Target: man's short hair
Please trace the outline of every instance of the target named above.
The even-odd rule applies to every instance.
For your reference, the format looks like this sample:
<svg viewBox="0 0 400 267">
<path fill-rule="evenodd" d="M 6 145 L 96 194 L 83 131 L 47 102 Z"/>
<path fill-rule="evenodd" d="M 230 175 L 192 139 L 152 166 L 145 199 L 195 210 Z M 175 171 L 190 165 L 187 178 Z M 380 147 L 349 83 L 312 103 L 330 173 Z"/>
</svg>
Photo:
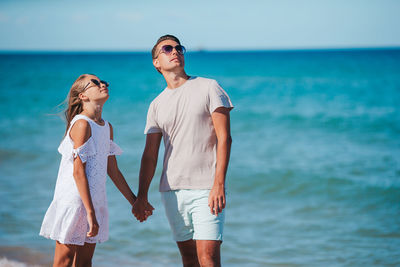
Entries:
<svg viewBox="0 0 400 267">
<path fill-rule="evenodd" d="M 159 43 L 161 43 L 161 42 L 166 40 L 170 40 L 174 41 L 180 45 L 181 45 L 181 44 L 178 38 L 172 35 L 166 34 L 168 35 L 161 36 L 157 41 L 155 45 L 153 46 L 152 51 L 152 57 L 153 59 L 156 58 L 156 49 Z"/>
</svg>

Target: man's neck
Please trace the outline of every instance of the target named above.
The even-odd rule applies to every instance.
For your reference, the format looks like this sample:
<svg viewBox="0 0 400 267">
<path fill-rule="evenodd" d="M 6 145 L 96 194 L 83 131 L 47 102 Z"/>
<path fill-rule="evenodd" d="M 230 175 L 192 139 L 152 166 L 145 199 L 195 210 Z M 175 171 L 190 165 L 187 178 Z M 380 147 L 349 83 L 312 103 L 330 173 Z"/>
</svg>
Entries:
<svg viewBox="0 0 400 267">
<path fill-rule="evenodd" d="M 182 85 L 189 79 L 189 76 L 184 71 L 180 72 L 176 72 L 178 73 L 172 72 L 164 72 L 163 75 L 167 83 L 168 88 L 170 89 L 174 89 L 181 86 Z"/>
</svg>

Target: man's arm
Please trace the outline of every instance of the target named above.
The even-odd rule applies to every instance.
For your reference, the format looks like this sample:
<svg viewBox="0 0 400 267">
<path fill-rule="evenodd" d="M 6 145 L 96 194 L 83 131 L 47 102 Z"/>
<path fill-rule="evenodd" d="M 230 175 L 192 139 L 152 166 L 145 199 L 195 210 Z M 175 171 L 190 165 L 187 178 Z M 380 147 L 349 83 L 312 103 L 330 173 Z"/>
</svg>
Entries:
<svg viewBox="0 0 400 267">
<path fill-rule="evenodd" d="M 146 143 L 144 151 L 142 157 L 141 162 L 141 166 L 139 176 L 139 186 L 137 198 L 132 208 L 132 212 L 139 221 L 142 222 L 147 219 L 146 211 L 150 211 L 154 209 L 148 202 L 148 192 L 150 184 L 154 175 L 157 163 L 158 155 L 162 134 L 160 133 L 152 133 L 146 135 Z"/>
<path fill-rule="evenodd" d="M 214 183 L 209 196 L 209 205 L 212 214 L 218 215 L 225 207 L 226 202 L 225 193 L 225 179 L 229 161 L 232 139 L 230 133 L 230 117 L 229 112 L 231 108 L 219 107 L 211 115 L 216 134 L 217 140 L 217 144 L 216 169 Z"/>
</svg>

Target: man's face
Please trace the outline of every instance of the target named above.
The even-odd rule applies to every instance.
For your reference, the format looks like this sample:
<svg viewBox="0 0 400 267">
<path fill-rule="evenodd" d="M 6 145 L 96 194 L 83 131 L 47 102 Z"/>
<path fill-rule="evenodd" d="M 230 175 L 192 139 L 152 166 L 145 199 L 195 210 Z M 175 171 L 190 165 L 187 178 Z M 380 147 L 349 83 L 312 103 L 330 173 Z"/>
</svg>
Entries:
<svg viewBox="0 0 400 267">
<path fill-rule="evenodd" d="M 156 51 L 156 57 L 153 61 L 153 65 L 160 71 L 182 71 L 184 67 L 184 55 L 178 52 L 175 48 L 175 47 L 179 45 L 178 43 L 172 40 L 165 40 L 158 44 Z M 164 51 L 163 47 L 168 45 L 173 47 L 172 51 L 169 53 Z"/>
</svg>

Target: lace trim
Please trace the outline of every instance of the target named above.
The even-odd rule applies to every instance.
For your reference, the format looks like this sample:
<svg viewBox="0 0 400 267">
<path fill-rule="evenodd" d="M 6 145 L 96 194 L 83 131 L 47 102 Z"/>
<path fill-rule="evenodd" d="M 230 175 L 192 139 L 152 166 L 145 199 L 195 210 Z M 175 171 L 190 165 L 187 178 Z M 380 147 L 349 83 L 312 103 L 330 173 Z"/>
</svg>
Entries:
<svg viewBox="0 0 400 267">
<path fill-rule="evenodd" d="M 92 137 L 90 137 L 83 145 L 77 148 L 72 150 L 73 158 L 75 159 L 78 155 L 82 161 L 82 163 L 85 163 L 89 157 L 94 156 L 96 153 L 96 148 Z"/>
<path fill-rule="evenodd" d="M 108 155 L 110 156 L 111 155 L 120 155 L 124 152 L 123 151 L 115 142 L 112 141 L 114 140 L 110 140 L 110 150 Z"/>
</svg>

